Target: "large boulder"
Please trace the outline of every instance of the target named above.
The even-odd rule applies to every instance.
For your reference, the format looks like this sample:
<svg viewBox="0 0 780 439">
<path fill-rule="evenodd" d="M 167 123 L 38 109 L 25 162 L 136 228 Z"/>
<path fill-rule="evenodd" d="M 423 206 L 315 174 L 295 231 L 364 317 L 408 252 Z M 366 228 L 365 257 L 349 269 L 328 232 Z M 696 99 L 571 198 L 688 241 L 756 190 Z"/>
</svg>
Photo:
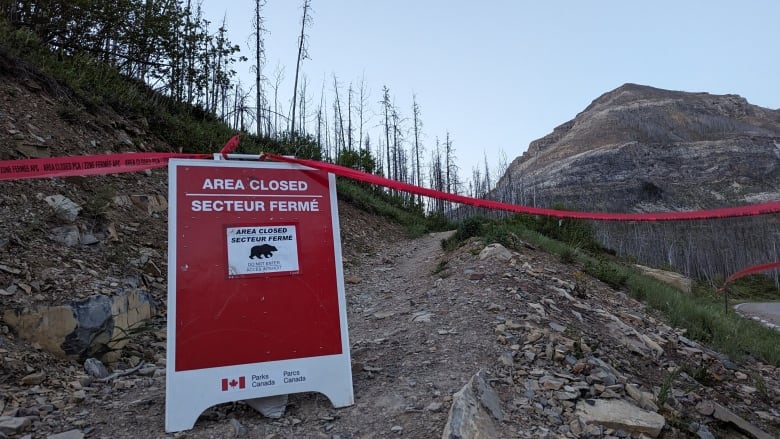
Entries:
<svg viewBox="0 0 780 439">
<path fill-rule="evenodd" d="M 669 271 L 652 268 L 636 264 L 635 267 L 644 275 L 652 277 L 673 287 L 685 293 L 691 294 L 692 289 L 692 280 L 689 278 L 681 274 Z"/>
<path fill-rule="evenodd" d="M 111 297 L 103 295 L 95 295 L 85 299 L 56 306 L 22 310 L 8 310 L 3 313 L 3 319 L 22 339 L 39 344 L 43 349 L 62 357 L 83 360 L 95 356 L 102 357 L 106 361 L 111 362 L 118 358 L 119 350 L 125 346 L 134 331 L 144 326 L 155 313 L 155 306 L 148 295 L 141 291 L 132 291 Z"/>
<path fill-rule="evenodd" d="M 505 248 L 502 244 L 497 243 L 493 243 L 488 245 L 480 252 L 479 257 L 480 260 L 493 259 L 497 259 L 503 261 L 509 261 L 513 256 L 511 251 Z"/>
<path fill-rule="evenodd" d="M 501 403 L 496 392 L 487 381 L 484 370 L 480 370 L 462 389 L 454 394 L 449 416 L 441 439 L 470 438 L 478 439 L 483 438 L 487 439 L 497 437 L 497 424 L 503 420 L 504 415 L 501 409 Z"/>
<path fill-rule="evenodd" d="M 657 413 L 642 409 L 623 400 L 596 399 L 579 401 L 576 406 L 576 414 L 584 425 L 597 425 L 617 430 L 622 430 L 629 433 L 644 434 L 653 437 L 658 437 L 665 424 L 665 418 Z"/>
</svg>

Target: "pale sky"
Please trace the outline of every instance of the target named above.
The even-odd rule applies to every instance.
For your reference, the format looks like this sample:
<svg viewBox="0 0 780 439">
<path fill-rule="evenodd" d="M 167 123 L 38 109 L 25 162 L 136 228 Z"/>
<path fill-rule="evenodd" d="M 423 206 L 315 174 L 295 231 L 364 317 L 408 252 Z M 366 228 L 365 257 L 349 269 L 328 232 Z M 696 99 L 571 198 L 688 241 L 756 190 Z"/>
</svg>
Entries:
<svg viewBox="0 0 780 439">
<path fill-rule="evenodd" d="M 462 181 L 470 179 L 472 166 L 482 166 L 484 153 L 494 169 L 503 150 L 510 161 L 526 150 L 530 142 L 551 132 L 557 126 L 573 118 L 600 95 L 628 82 L 675 90 L 741 95 L 753 104 L 774 109 L 780 108 L 780 2 L 775 0 L 656 0 L 652 1 L 596 0 L 589 1 L 429 0 L 312 0 L 313 20 L 309 29 L 309 57 L 301 66 L 310 83 L 313 109 L 317 104 L 324 79 L 329 94 L 335 73 L 345 90 L 350 81 L 356 86 L 364 74 L 369 88 L 372 111 L 378 112 L 382 86 L 388 86 L 403 116 L 412 117 L 411 100 L 414 92 L 420 105 L 427 159 L 436 141 L 450 131 Z M 279 91 L 285 102 L 291 98 L 302 0 L 268 0 L 262 11 L 267 31 L 265 75 L 271 77 L 277 64 L 283 66 L 288 83 Z M 255 0 L 203 0 L 203 9 L 215 30 L 225 14 L 231 41 L 242 46 L 242 54 L 253 59 L 252 21 Z M 248 62 L 242 69 L 242 83 L 254 82 Z M 374 128 L 371 140 L 377 142 L 381 130 Z M 381 123 L 377 114 L 369 123 L 373 128 Z"/>
</svg>

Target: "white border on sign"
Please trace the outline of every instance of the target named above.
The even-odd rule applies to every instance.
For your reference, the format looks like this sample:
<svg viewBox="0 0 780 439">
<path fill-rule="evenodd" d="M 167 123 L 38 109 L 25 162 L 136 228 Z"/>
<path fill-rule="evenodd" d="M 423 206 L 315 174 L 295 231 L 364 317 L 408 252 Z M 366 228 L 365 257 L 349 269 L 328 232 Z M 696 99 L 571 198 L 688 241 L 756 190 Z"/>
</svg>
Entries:
<svg viewBox="0 0 780 439">
<path fill-rule="evenodd" d="M 343 270 L 335 174 L 328 173 L 330 200 L 342 349 L 342 354 L 176 372 L 176 299 L 177 245 L 178 235 L 176 230 L 178 202 L 177 176 L 179 167 L 217 167 L 315 170 L 302 165 L 271 162 L 210 161 L 186 159 L 171 159 L 169 163 L 168 292 L 166 388 L 165 425 L 166 433 L 191 429 L 202 412 L 216 404 L 247 399 L 302 392 L 318 392 L 327 396 L 335 407 L 344 407 L 354 404 Z M 222 379 L 239 382 L 242 377 L 245 388 L 241 389 L 234 385 L 227 392 L 222 390 Z M 285 383 L 285 370 L 289 375 L 289 381 Z"/>
</svg>

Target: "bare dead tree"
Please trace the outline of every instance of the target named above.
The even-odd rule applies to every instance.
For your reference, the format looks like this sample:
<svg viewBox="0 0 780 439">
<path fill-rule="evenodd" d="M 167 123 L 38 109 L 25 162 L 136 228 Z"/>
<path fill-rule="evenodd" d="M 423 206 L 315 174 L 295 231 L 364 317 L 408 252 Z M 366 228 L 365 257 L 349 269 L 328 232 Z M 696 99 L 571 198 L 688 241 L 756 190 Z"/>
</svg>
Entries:
<svg viewBox="0 0 780 439">
<path fill-rule="evenodd" d="M 274 92 L 274 104 L 273 117 L 274 121 L 273 126 L 273 135 L 277 135 L 279 131 L 278 125 L 280 112 L 279 111 L 278 93 L 281 83 L 284 78 L 284 68 L 277 65 L 275 73 L 275 82 L 273 86 Z M 269 131 L 269 135 L 271 135 L 270 130 Z"/>
<path fill-rule="evenodd" d="M 363 144 L 364 130 L 364 112 L 368 102 L 368 93 L 364 74 L 361 78 L 359 88 L 359 100 L 357 110 L 358 115 L 359 119 L 359 129 L 358 144 L 359 148 Z"/>
<path fill-rule="evenodd" d="M 333 78 L 333 83 L 335 99 L 334 102 L 334 132 L 336 151 L 336 158 L 339 155 L 341 150 L 345 148 L 345 142 L 344 123 L 343 114 L 341 106 L 341 102 L 339 96 L 339 87 L 336 75 L 334 73 Z"/>
<path fill-rule="evenodd" d="M 389 90 L 387 86 L 383 86 L 383 94 L 382 101 L 379 102 L 383 106 L 384 118 L 385 141 L 387 162 L 387 177 L 392 178 L 392 166 L 390 146 L 390 115 L 392 111 L 392 105 L 390 101 Z"/>
<path fill-rule="evenodd" d="M 353 137 L 352 114 L 352 105 L 353 87 L 351 81 L 348 88 L 348 101 L 347 110 L 348 114 L 347 117 L 348 121 L 347 134 L 347 149 L 352 152 L 353 148 Z"/>
<path fill-rule="evenodd" d="M 304 73 L 302 76 L 301 89 L 299 104 L 300 111 L 299 112 L 299 129 L 302 135 L 306 135 L 307 106 L 307 100 L 308 78 Z"/>
<path fill-rule="evenodd" d="M 420 108 L 415 96 L 413 93 L 413 127 L 415 164 L 415 173 L 416 179 L 415 184 L 422 186 L 421 171 L 420 155 L 423 148 L 420 142 L 423 124 L 420 118 Z M 421 202 L 421 195 L 419 199 Z"/>
<path fill-rule="evenodd" d="M 266 4 L 265 0 L 255 0 L 254 32 L 255 42 L 255 63 L 254 70 L 256 74 L 255 79 L 257 117 L 256 132 L 257 136 L 261 136 L 263 127 L 262 114 L 263 93 L 262 84 L 262 66 L 264 62 L 265 56 L 263 35 L 264 31 L 263 24 L 263 19 L 261 15 L 261 10 Z"/>
<path fill-rule="evenodd" d="M 487 155 L 486 151 L 483 151 L 484 157 L 484 178 L 485 198 L 487 198 L 490 191 L 491 191 L 493 183 L 491 177 Z"/>
<path fill-rule="evenodd" d="M 437 136 L 435 144 L 435 149 L 432 153 L 430 172 L 431 170 L 430 183 L 432 189 L 444 192 L 446 183 L 444 173 L 442 156 L 440 143 Z M 442 214 L 444 213 L 444 201 L 438 198 L 433 200 L 433 208 L 435 212 Z"/>
<path fill-rule="evenodd" d="M 302 17 L 301 22 L 301 30 L 298 42 L 298 52 L 294 82 L 294 88 L 292 100 L 292 107 L 291 118 L 290 135 L 292 136 L 295 131 L 295 118 L 298 82 L 301 60 L 308 58 L 307 43 L 307 36 L 305 32 L 306 26 L 310 24 L 312 20 L 310 13 L 310 6 L 311 0 L 304 0 Z"/>
</svg>

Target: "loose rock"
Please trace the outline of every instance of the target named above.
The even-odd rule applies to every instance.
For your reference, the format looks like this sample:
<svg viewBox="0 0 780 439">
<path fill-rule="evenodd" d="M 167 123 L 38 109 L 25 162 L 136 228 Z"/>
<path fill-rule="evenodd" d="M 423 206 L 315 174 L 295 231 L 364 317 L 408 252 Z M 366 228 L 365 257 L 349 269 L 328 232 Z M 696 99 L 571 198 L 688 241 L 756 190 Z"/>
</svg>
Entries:
<svg viewBox="0 0 780 439">
<path fill-rule="evenodd" d="M 453 401 L 447 423 L 442 434 L 442 439 L 469 438 L 494 438 L 497 434 L 496 421 L 500 421 L 504 418 L 500 406 L 500 401 L 495 391 L 486 381 L 484 371 L 480 371 L 459 391 L 453 395 Z"/>
<path fill-rule="evenodd" d="M 628 432 L 646 434 L 657 438 L 665 424 L 664 417 L 656 413 L 644 410 L 618 399 L 610 400 L 599 399 L 579 401 L 576 406 L 576 414 L 585 425 L 599 425 L 607 428 L 622 429 Z"/>
</svg>

